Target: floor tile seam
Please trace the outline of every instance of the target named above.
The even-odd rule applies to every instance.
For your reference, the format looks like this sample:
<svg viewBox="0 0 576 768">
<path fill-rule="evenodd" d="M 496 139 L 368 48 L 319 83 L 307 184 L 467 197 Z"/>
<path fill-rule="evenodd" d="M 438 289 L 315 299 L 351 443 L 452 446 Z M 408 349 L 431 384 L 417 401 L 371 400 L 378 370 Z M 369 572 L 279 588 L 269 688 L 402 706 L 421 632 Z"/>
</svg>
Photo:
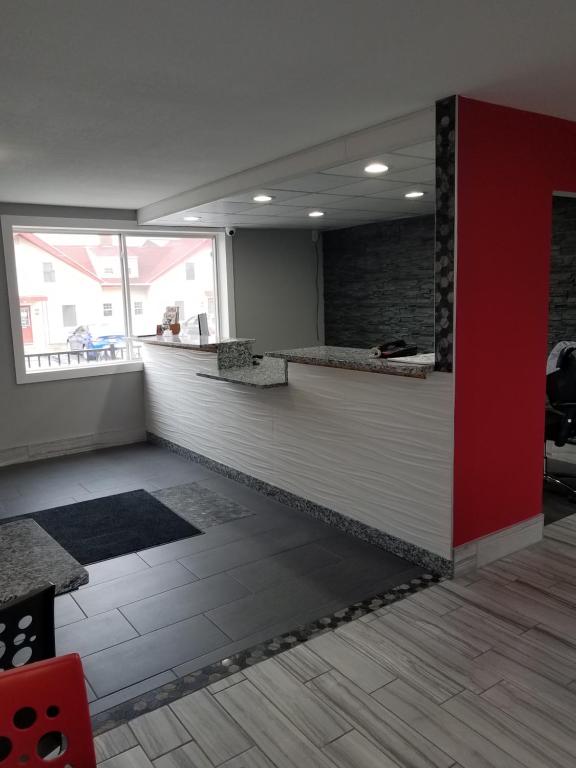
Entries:
<svg viewBox="0 0 576 768">
<path fill-rule="evenodd" d="M 138 746 L 140 746 L 150 761 L 154 764 L 155 761 L 191 743 L 196 743 L 193 737 L 183 723 L 178 718 L 179 725 L 182 726 L 189 737 L 186 741 L 181 743 L 174 747 L 165 751 L 161 752 L 153 757 L 149 754 L 140 740 L 139 740 L 135 731 L 132 727 L 132 721 L 127 723 L 131 732 L 136 739 Z M 174 714 L 171 709 L 169 710 Z"/>
<path fill-rule="evenodd" d="M 147 631 L 148 632 L 140 632 L 136 630 L 141 637 L 144 637 L 152 632 L 167 628 L 174 625 L 198 616 L 205 616 L 212 624 L 216 624 L 206 614 L 209 612 L 234 603 L 247 598 L 255 594 L 251 592 L 249 595 L 244 595 L 241 597 L 232 599 L 209 608 L 197 612 L 173 622 Z M 116 608 L 126 619 L 130 623 L 130 621 L 122 609 L 127 608 L 138 603 L 143 602 L 148 599 L 156 597 L 158 595 L 153 595 L 148 598 L 144 598 L 141 600 Z M 188 583 L 191 585 L 200 583 L 205 579 L 201 579 Z M 170 592 L 181 587 L 175 587 L 167 591 Z M 217 628 L 225 634 L 224 630 Z M 184 584 L 183 587 L 188 586 L 188 584 Z"/>
<path fill-rule="evenodd" d="M 315 541 L 311 541 L 288 549 L 277 551 L 254 560 L 250 560 L 233 567 L 226 571 L 220 571 L 208 576 L 200 577 L 195 574 L 199 579 L 209 578 L 214 575 L 224 574 L 229 576 L 242 586 L 243 586 L 254 594 L 260 594 L 263 590 L 254 591 L 245 585 L 233 575 L 233 571 L 237 570 L 246 566 L 250 566 L 259 562 L 263 562 L 272 558 L 290 551 L 296 551 L 305 547 L 315 544 Z M 344 559 L 334 555 L 339 558 L 336 562 L 327 564 L 302 573 L 299 576 L 304 576 L 317 572 L 323 568 L 336 565 Z M 192 570 L 180 560 L 187 559 L 186 557 L 178 560 L 185 567 L 190 570 Z M 296 576 L 292 578 L 297 578 L 298 576 Z"/>
<path fill-rule="evenodd" d="M 168 587 L 162 590 L 126 603 L 122 603 L 108 607 L 103 610 L 100 610 L 94 613 L 87 614 L 85 618 L 92 618 L 103 614 L 115 609 L 125 608 L 146 599 L 158 596 L 169 592 L 180 587 L 195 583 L 203 579 L 191 579 L 190 581 Z M 102 584 L 108 584 L 111 582 L 105 582 Z M 96 587 L 101 585 L 99 584 L 93 586 Z M 81 591 L 85 593 L 86 589 Z"/>
<path fill-rule="evenodd" d="M 260 696 L 279 712 L 281 716 L 287 719 L 291 724 L 305 740 L 319 750 L 346 734 L 356 729 L 355 726 L 347 717 L 345 713 L 333 706 L 323 698 L 318 695 L 312 687 L 306 688 L 313 699 L 319 700 L 320 704 L 326 706 L 338 717 L 346 723 L 348 727 L 344 732 L 333 738 L 321 745 L 313 742 L 296 723 L 292 717 L 282 710 L 264 690 L 247 675 L 246 680 L 238 682 L 248 682 L 256 689 Z M 215 694 L 210 693 L 213 697 L 217 697 L 219 693 Z M 225 693 L 227 689 L 224 689 L 221 693 Z M 302 684 L 305 688 L 306 684 Z"/>
</svg>

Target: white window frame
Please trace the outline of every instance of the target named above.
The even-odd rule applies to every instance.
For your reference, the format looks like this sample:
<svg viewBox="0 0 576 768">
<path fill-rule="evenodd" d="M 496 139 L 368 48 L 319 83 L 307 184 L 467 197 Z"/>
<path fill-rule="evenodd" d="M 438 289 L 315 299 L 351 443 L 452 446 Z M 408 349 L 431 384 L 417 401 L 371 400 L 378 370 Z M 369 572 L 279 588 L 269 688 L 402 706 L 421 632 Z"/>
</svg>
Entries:
<svg viewBox="0 0 576 768">
<path fill-rule="evenodd" d="M 223 230 L 188 227 L 171 228 L 167 227 L 140 226 L 134 221 L 109 220 L 21 216 L 1 216 L 0 221 L 6 269 L 16 377 L 17 384 L 23 384 L 142 371 L 144 367 L 144 361 L 121 361 L 59 369 L 27 371 L 25 361 L 25 352 L 21 328 L 20 304 L 14 243 L 14 230 L 43 231 L 60 231 L 93 234 L 155 235 L 159 237 L 210 237 L 214 239 L 214 280 L 216 292 L 218 335 L 222 338 L 233 336 L 235 332 L 235 324 L 232 253 L 230 238 L 225 236 Z M 120 253 L 122 271 L 126 271 L 126 253 Z M 127 284 L 124 303 L 130 308 L 130 292 Z M 130 317 L 127 317 L 127 333 L 130 332 Z"/>
</svg>

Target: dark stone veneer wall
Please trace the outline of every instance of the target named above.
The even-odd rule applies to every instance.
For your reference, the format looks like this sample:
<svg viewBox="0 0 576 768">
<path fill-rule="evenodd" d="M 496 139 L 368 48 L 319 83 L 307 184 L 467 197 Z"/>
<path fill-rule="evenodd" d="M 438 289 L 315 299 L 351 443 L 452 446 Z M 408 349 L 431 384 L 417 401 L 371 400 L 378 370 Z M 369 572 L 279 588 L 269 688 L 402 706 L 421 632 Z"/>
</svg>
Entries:
<svg viewBox="0 0 576 768">
<path fill-rule="evenodd" d="M 576 340 L 576 198 L 553 197 L 552 239 L 548 340 L 550 349 L 560 340 Z"/>
<path fill-rule="evenodd" d="M 367 348 L 383 341 L 401 338 L 418 345 L 420 351 L 434 351 L 435 282 L 434 276 L 435 220 L 433 214 L 331 231 L 323 233 L 325 336 L 327 345 Z"/>
</svg>

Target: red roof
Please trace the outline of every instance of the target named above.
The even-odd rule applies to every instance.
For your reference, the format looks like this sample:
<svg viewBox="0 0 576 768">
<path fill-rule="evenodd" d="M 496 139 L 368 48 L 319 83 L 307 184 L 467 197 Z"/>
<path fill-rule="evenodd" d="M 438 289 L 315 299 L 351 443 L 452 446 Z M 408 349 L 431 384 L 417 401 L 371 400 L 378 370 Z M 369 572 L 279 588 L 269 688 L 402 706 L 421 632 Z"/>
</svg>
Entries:
<svg viewBox="0 0 576 768">
<path fill-rule="evenodd" d="M 132 284 L 150 284 L 176 265 L 187 260 L 211 242 L 208 238 L 178 238 L 161 247 L 152 241 L 147 241 L 142 245 L 128 250 L 129 259 L 136 257 L 138 264 L 138 275 L 131 279 Z M 16 237 L 24 239 L 48 253 L 82 272 L 103 285 L 119 285 L 122 280 L 118 277 L 98 276 L 95 265 L 101 258 L 118 256 L 118 247 L 111 240 L 110 244 L 104 243 L 94 246 L 61 245 L 55 246 L 44 241 L 40 236 L 30 233 L 17 233 Z"/>
</svg>

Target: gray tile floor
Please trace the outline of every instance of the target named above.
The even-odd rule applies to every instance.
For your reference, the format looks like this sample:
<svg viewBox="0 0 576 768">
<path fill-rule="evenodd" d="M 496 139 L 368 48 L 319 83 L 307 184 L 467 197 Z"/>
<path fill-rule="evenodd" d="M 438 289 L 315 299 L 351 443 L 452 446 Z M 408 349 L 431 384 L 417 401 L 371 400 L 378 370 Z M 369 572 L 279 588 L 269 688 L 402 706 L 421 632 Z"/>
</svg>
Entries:
<svg viewBox="0 0 576 768">
<path fill-rule="evenodd" d="M 140 488 L 152 491 L 194 481 L 251 510 L 253 515 L 209 528 L 205 534 L 88 566 L 91 583 L 75 592 L 56 598 L 57 652 L 78 652 L 82 657 L 94 714 L 250 646 L 384 590 L 422 572 L 408 562 L 363 543 L 301 513 L 269 499 L 252 490 L 152 445 L 142 444 L 0 469 L 0 517 L 6 519 L 10 516 Z"/>
</svg>

